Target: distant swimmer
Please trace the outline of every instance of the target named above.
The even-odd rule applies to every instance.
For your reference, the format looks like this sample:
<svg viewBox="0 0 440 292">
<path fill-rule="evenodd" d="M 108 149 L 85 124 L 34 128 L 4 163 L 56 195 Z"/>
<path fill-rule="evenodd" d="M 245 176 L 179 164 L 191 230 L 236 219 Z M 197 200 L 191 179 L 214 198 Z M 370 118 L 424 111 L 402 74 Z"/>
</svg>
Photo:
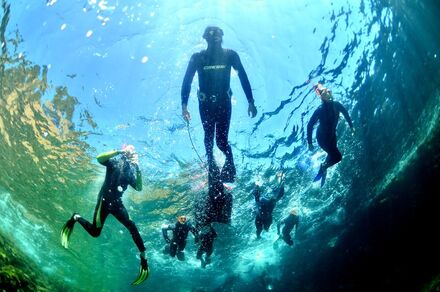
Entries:
<svg viewBox="0 0 440 292">
<path fill-rule="evenodd" d="M 211 225 L 212 224 L 209 224 L 200 229 L 199 236 L 198 235 L 199 246 L 196 257 L 201 261 L 201 267 L 204 268 L 209 264 L 211 263 L 211 259 L 210 256 L 212 255 L 214 248 L 214 241 L 217 236 L 217 234 L 215 230 Z"/>
<path fill-rule="evenodd" d="M 220 174 L 223 182 L 232 182 L 235 180 L 236 170 L 233 158 L 233 153 L 228 141 L 228 136 L 230 124 L 232 106 L 231 101 L 232 92 L 230 88 L 230 83 L 231 67 L 236 70 L 248 102 L 248 113 L 252 118 L 256 116 L 257 112 L 254 102 L 251 86 L 244 68 L 237 53 L 230 49 L 222 49 L 222 43 L 223 31 L 219 27 L 209 26 L 204 31 L 203 37 L 206 41 L 208 46 L 206 50 L 193 54 L 189 62 L 183 82 L 181 91 L 182 113 L 184 119 L 188 122 L 191 118 L 187 106 L 193 78 L 196 72 L 198 73 L 199 91 L 198 89 L 199 110 L 204 130 L 204 141 L 208 163 L 209 172 L 211 176 Z M 214 135 L 215 135 L 218 148 L 223 152 L 226 158 L 224 165 L 220 173 L 215 163 L 213 155 Z"/>
<path fill-rule="evenodd" d="M 187 217 L 183 215 L 177 217 L 177 223 L 170 225 L 166 225 L 162 227 L 162 233 L 165 240 L 169 245 L 169 250 L 171 257 L 175 257 L 177 255 L 178 260 L 184 260 L 184 255 L 183 251 L 186 246 L 186 240 L 190 231 L 197 239 L 197 232 L 190 222 L 187 221 Z M 173 236 L 171 240 L 168 236 L 168 231 L 172 231 Z"/>
<path fill-rule="evenodd" d="M 325 162 L 321 164 L 319 171 L 314 180 L 315 181 L 321 180 L 321 186 L 324 185 L 328 168 L 342 160 L 342 155 L 337 147 L 336 129 L 340 113 L 342 113 L 354 134 L 354 129 L 352 121 L 346 109 L 338 102 L 333 100 L 332 92 L 321 84 L 319 83 L 314 89 L 323 102 L 314 112 L 307 126 L 307 139 L 309 150 L 313 151 L 312 134 L 314 125 L 319 121 L 316 137 L 319 145 L 327 154 Z"/>
<path fill-rule="evenodd" d="M 233 200 L 232 194 L 227 190 L 225 186 L 221 181 L 217 180 L 210 180 L 209 185 L 208 195 L 203 198 L 201 204 L 196 204 L 196 212 L 197 226 L 204 226 L 213 222 L 223 223 L 226 224 L 230 224 L 231 220 Z"/>
<path fill-rule="evenodd" d="M 99 154 L 97 157 L 98 162 L 106 167 L 106 173 L 105 180 L 99 193 L 92 223 L 82 218 L 79 214 L 75 213 L 72 216 L 66 223 L 62 229 L 61 234 L 61 242 L 64 247 L 68 248 L 69 239 L 76 221 L 93 237 L 98 237 L 101 233 L 107 216 L 111 214 L 128 229 L 140 253 L 140 271 L 138 277 L 132 284 L 136 285 L 141 283 L 147 279 L 149 275 L 149 269 L 145 253 L 146 249 L 135 223 L 130 219 L 127 211 L 122 201 L 122 195 L 129 185 L 138 191 L 142 191 L 142 176 L 138 164 L 138 156 L 133 145 L 124 145 L 121 150 L 115 150 Z"/>
<path fill-rule="evenodd" d="M 277 233 L 287 244 L 291 246 L 293 245 L 293 241 L 290 235 L 290 233 L 293 229 L 295 226 L 295 233 L 297 229 L 299 222 L 299 218 L 297 209 L 293 208 L 290 212 L 288 216 L 278 222 L 277 227 Z M 282 229 L 282 234 L 280 235 L 280 228 L 284 223 L 284 227 Z"/>
<path fill-rule="evenodd" d="M 257 239 L 261 239 L 261 233 L 263 229 L 268 231 L 273 221 L 272 214 L 277 202 L 283 197 L 285 192 L 284 189 L 284 179 L 282 179 L 279 187 L 276 191 L 276 196 L 269 197 L 261 196 L 261 187 L 257 184 L 255 184 L 255 188 L 253 193 L 257 207 L 257 212 L 255 220 L 256 231 Z"/>
</svg>

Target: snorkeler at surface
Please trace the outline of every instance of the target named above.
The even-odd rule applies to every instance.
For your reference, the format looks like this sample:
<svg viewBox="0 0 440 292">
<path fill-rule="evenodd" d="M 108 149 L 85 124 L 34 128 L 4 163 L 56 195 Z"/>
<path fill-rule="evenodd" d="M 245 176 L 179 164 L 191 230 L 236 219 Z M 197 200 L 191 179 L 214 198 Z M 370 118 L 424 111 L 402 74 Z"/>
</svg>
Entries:
<svg viewBox="0 0 440 292">
<path fill-rule="evenodd" d="M 261 187 L 257 184 L 255 184 L 255 188 L 253 193 L 257 207 L 257 212 L 255 220 L 256 231 L 257 239 L 261 239 L 261 233 L 263 229 L 268 231 L 273 221 L 272 214 L 277 202 L 283 197 L 285 192 L 284 189 L 284 174 L 281 177 L 280 185 L 277 191 L 277 195 L 269 198 L 265 196 L 261 197 Z"/>
<path fill-rule="evenodd" d="M 72 216 L 63 227 L 61 233 L 61 242 L 64 247 L 68 248 L 69 239 L 76 221 L 93 237 L 98 237 L 101 233 L 107 216 L 111 214 L 129 230 L 136 245 L 140 253 L 140 271 L 138 277 L 132 284 L 136 285 L 141 283 L 147 279 L 149 275 L 149 269 L 145 253 L 146 249 L 135 223 L 130 219 L 127 211 L 122 201 L 122 195 L 129 185 L 138 191 L 142 191 L 142 178 L 138 163 L 138 156 L 133 145 L 123 146 L 122 150 L 115 150 L 99 154 L 97 157 L 98 162 L 106 167 L 106 173 L 105 180 L 99 193 L 95 209 L 92 223 L 82 218 L 79 214 L 75 213 Z"/>
<path fill-rule="evenodd" d="M 217 237 L 217 234 L 215 230 L 210 224 L 207 225 L 200 229 L 198 240 L 200 245 L 199 246 L 196 257 L 201 261 L 201 267 L 204 268 L 210 263 L 211 263 L 211 259 L 210 256 L 211 256 L 213 252 L 214 246 L 213 246 L 215 238 Z"/>
<path fill-rule="evenodd" d="M 288 216 L 278 222 L 277 227 L 277 234 L 281 236 L 281 237 L 289 246 L 293 246 L 293 241 L 290 235 L 290 233 L 296 225 L 295 231 L 296 230 L 297 230 L 299 222 L 299 219 L 298 212 L 295 208 L 290 211 L 290 212 Z M 283 223 L 285 225 L 284 226 L 282 230 L 282 235 L 280 235 L 280 228 Z"/>
<path fill-rule="evenodd" d="M 169 252 L 172 258 L 176 256 L 180 260 L 184 260 L 184 255 L 183 251 L 186 245 L 186 240 L 190 230 L 197 239 L 197 232 L 190 222 L 188 222 L 186 216 L 182 215 L 177 217 L 177 221 L 174 225 L 170 225 L 162 227 L 162 233 L 165 240 L 169 245 Z M 172 231 L 173 235 L 171 241 L 168 236 L 168 231 Z"/>
<path fill-rule="evenodd" d="M 219 27 L 209 26 L 205 30 L 203 36 L 207 43 L 207 49 L 197 53 L 193 54 L 189 62 L 183 81 L 181 92 L 182 114 L 183 117 L 188 123 L 191 118 L 187 106 L 193 78 L 196 72 L 198 73 L 199 88 L 198 92 L 199 106 L 199 110 L 204 130 L 204 141 L 210 175 L 215 176 L 219 174 L 223 182 L 232 182 L 235 180 L 236 170 L 233 158 L 233 153 L 228 141 L 228 134 L 230 125 L 231 113 L 231 100 L 232 92 L 230 88 L 230 83 L 231 67 L 236 70 L 248 102 L 248 113 L 252 118 L 256 116 L 257 110 L 255 106 L 251 88 L 247 75 L 238 55 L 235 51 L 228 49 L 222 49 L 222 42 L 223 32 Z M 216 164 L 213 155 L 214 134 L 218 148 L 223 152 L 226 158 L 225 163 L 220 174 Z"/>
<path fill-rule="evenodd" d="M 352 121 L 346 109 L 338 102 L 333 100 L 332 92 L 321 84 L 319 83 L 315 87 L 315 91 L 322 101 L 322 103 L 314 112 L 307 126 L 307 137 L 308 147 L 311 152 L 313 150 L 312 135 L 314 125 L 319 121 L 319 125 L 317 130 L 316 137 L 319 145 L 327 154 L 325 162 L 321 164 L 319 171 L 314 180 L 315 181 L 321 180 L 321 186 L 324 185 L 328 168 L 341 161 L 342 159 L 342 155 L 337 147 L 336 129 L 340 113 L 342 113 L 354 134 L 354 129 Z"/>
</svg>

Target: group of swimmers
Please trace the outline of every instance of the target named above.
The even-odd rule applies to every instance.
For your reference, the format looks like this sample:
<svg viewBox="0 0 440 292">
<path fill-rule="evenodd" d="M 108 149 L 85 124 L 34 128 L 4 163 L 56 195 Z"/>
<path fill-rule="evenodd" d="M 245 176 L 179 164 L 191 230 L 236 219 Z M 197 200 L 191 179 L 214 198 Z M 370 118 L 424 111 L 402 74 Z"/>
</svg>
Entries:
<svg viewBox="0 0 440 292">
<path fill-rule="evenodd" d="M 207 43 L 207 49 L 192 55 L 185 74 L 181 90 L 182 116 L 188 123 L 192 119 L 187 106 L 193 78 L 197 71 L 199 87 L 197 94 L 199 102 L 199 111 L 204 131 L 204 143 L 207 157 L 209 190 L 206 200 L 197 213 L 195 227 L 190 223 L 185 215 L 178 216 L 175 224 L 162 226 L 162 233 L 167 245 L 167 251 L 172 257 L 176 256 L 180 259 L 184 259 L 183 252 L 189 232 L 193 234 L 198 245 L 197 256 L 203 268 L 210 263 L 210 257 L 213 251 L 213 244 L 217 234 L 212 225 L 213 222 L 230 223 L 232 204 L 232 195 L 225 190 L 224 183 L 235 182 L 236 170 L 232 151 L 228 138 L 232 106 L 231 101 L 232 92 L 230 88 L 231 67 L 236 70 L 248 102 L 248 113 L 253 119 L 257 114 L 249 80 L 238 55 L 235 51 L 222 48 L 223 31 L 219 27 L 209 26 L 205 30 L 203 36 Z M 62 228 L 61 235 L 61 243 L 66 249 L 76 221 L 93 237 L 99 236 L 107 217 L 110 213 L 129 230 L 140 253 L 140 268 L 138 276 L 132 285 L 140 284 L 148 278 L 149 270 L 144 243 L 134 222 L 129 218 L 128 213 L 122 201 L 122 195 L 129 185 L 138 191 L 142 191 L 142 177 L 138 164 L 138 156 L 133 145 L 124 145 L 121 150 L 115 150 L 99 154 L 97 158 L 98 162 L 106 167 L 106 176 L 98 197 L 92 224 L 75 212 Z M 322 104 L 313 114 L 307 126 L 307 140 L 309 149 L 313 151 L 312 134 L 314 125 L 319 121 L 317 136 L 318 145 L 328 154 L 314 180 L 324 184 L 328 167 L 341 161 L 342 156 L 337 147 L 336 130 L 339 114 L 343 114 L 353 131 L 353 125 L 346 109 L 339 102 L 333 101 L 332 91 L 318 83 L 314 88 L 316 93 L 322 100 Z M 253 193 L 257 207 L 255 222 L 257 239 L 264 228 L 267 232 L 272 223 L 272 213 L 276 204 L 284 195 L 284 174 L 280 174 L 280 184 L 275 196 L 270 198 L 261 195 L 261 187 L 256 183 Z M 298 210 L 294 207 L 286 217 L 277 223 L 277 234 L 289 245 L 294 245 L 290 234 L 299 221 Z M 221 169 L 216 165 L 213 154 L 214 138 L 218 147 L 226 157 L 225 162 Z M 173 235 L 171 239 L 167 236 L 170 230 Z"/>
</svg>

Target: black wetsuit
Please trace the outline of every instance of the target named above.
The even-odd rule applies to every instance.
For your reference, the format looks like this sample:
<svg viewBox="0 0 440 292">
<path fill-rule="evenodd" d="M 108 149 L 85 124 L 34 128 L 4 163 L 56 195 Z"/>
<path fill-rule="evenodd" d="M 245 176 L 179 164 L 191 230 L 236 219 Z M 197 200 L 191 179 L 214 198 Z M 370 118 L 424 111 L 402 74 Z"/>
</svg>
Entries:
<svg viewBox="0 0 440 292">
<path fill-rule="evenodd" d="M 166 241 L 170 243 L 170 254 L 172 257 L 176 256 L 177 252 L 183 251 L 186 245 L 186 241 L 188 234 L 191 231 L 195 237 L 196 235 L 196 229 L 188 222 L 183 223 L 177 222 L 173 225 L 169 225 L 162 229 L 163 236 Z M 173 236 L 171 240 L 169 239 L 167 231 L 172 230 Z"/>
<path fill-rule="evenodd" d="M 199 235 L 200 245 L 197 252 L 197 259 L 201 259 L 203 253 L 207 253 L 206 254 L 207 259 L 213 252 L 213 246 L 214 240 L 217 236 L 215 229 L 211 226 L 208 227 L 205 227 L 201 230 Z"/>
<path fill-rule="evenodd" d="M 216 222 L 228 224 L 231 222 L 232 207 L 233 201 L 232 194 L 226 191 L 225 188 L 221 182 L 215 182 L 211 184 L 210 183 L 209 188 L 207 202 L 207 208 L 205 208 L 208 221 L 204 222 L 206 224 L 213 222 Z"/>
<path fill-rule="evenodd" d="M 291 214 L 290 213 L 287 217 L 280 221 L 277 225 L 277 230 L 279 234 L 280 232 L 280 228 L 282 224 L 285 224 L 282 230 L 282 237 L 285 242 L 289 245 L 293 245 L 293 241 L 290 235 L 290 233 L 294 227 L 298 228 L 299 220 L 299 216 Z"/>
<path fill-rule="evenodd" d="M 129 185 L 136 189 L 136 173 L 138 170 L 138 166 L 129 162 L 129 160 L 123 155 L 118 156 L 101 163 L 107 167 L 105 180 L 98 196 L 97 204 L 94 213 L 93 224 L 82 218 L 83 217 L 78 218 L 78 222 L 82 225 L 87 232 L 94 237 L 98 237 L 100 235 L 106 219 L 110 213 L 129 230 L 135 243 L 141 253 L 146 250 L 138 230 L 134 222 L 130 219 L 127 211 L 122 201 L 122 195 Z"/>
<path fill-rule="evenodd" d="M 271 225 L 273 220 L 272 217 L 272 213 L 274 209 L 277 202 L 283 197 L 284 193 L 284 184 L 278 189 L 278 196 L 269 198 L 263 197 L 261 199 L 260 189 L 258 186 L 253 193 L 257 206 L 257 213 L 255 221 L 257 238 L 259 238 L 261 233 L 263 229 L 267 231 Z"/>
<path fill-rule="evenodd" d="M 237 72 L 249 104 L 254 102 L 249 80 L 238 55 L 235 51 L 227 49 L 220 49 L 217 51 L 212 51 L 204 50 L 198 53 L 193 54 L 188 65 L 186 73 L 183 81 L 181 93 L 182 104 L 187 105 L 192 81 L 196 71 L 198 72 L 199 90 L 198 94 L 199 102 L 199 110 L 205 134 L 204 141 L 209 164 L 213 162 L 213 155 L 214 133 L 216 136 L 217 147 L 225 154 L 227 162 L 233 163 L 233 157 L 231 148 L 228 142 L 228 136 L 231 114 L 231 97 L 230 80 L 231 68 L 234 68 Z"/>
<path fill-rule="evenodd" d="M 319 119 L 319 126 L 317 130 L 317 135 L 316 135 L 319 146 L 328 154 L 325 161 L 327 167 L 334 165 L 342 160 L 342 155 L 337 147 L 336 129 L 340 113 L 342 113 L 352 129 L 353 127 L 352 121 L 346 109 L 337 101 L 325 101 L 314 112 L 307 126 L 307 140 L 309 145 L 312 145 L 312 137 L 313 127 Z"/>
</svg>

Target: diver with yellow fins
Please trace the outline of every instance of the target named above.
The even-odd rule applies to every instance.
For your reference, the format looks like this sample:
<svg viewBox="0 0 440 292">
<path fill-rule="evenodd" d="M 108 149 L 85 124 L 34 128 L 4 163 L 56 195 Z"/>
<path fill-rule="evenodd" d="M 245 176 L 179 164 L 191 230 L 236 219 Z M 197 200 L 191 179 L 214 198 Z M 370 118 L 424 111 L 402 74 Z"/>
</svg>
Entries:
<svg viewBox="0 0 440 292">
<path fill-rule="evenodd" d="M 106 167 L 106 173 L 105 180 L 98 196 L 97 204 L 95 209 L 92 223 L 82 218 L 79 214 L 75 213 L 72 216 L 64 225 L 61 232 L 61 243 L 66 249 L 75 223 L 78 222 L 92 237 L 98 237 L 102 230 L 107 217 L 110 213 L 129 230 L 135 243 L 139 250 L 140 254 L 140 268 L 138 276 L 132 285 L 139 285 L 149 277 L 149 269 L 147 260 L 145 254 L 146 249 L 135 223 L 130 219 L 127 211 L 122 201 L 122 195 L 129 185 L 137 191 L 142 191 L 142 176 L 138 164 L 138 156 L 133 145 L 123 145 L 122 150 L 115 150 L 99 154 L 97 157 L 98 162 Z"/>
</svg>

